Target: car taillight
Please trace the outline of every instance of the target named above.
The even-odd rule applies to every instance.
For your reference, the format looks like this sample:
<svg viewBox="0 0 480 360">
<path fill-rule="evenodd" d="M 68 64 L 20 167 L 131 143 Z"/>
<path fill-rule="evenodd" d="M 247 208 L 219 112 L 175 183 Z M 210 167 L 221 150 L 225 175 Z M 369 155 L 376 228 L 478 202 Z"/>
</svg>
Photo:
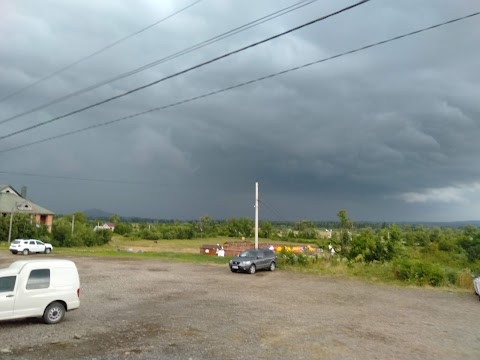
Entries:
<svg viewBox="0 0 480 360">
<path fill-rule="evenodd" d="M 78 288 L 77 291 L 77 296 L 80 297 L 80 288 Z"/>
</svg>

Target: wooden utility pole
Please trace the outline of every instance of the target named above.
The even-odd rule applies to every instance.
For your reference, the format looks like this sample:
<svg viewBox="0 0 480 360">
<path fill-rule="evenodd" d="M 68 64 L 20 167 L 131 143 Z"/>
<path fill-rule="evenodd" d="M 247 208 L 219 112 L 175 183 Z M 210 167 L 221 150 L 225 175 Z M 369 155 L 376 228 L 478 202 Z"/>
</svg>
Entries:
<svg viewBox="0 0 480 360">
<path fill-rule="evenodd" d="M 256 182 L 256 186 L 255 205 L 255 249 L 258 249 L 258 202 L 259 204 L 258 197 L 258 182 Z"/>
<path fill-rule="evenodd" d="M 10 219 L 9 228 L 8 241 L 9 246 L 11 242 L 11 236 L 13 220 L 14 209 L 12 208 Z"/>
</svg>

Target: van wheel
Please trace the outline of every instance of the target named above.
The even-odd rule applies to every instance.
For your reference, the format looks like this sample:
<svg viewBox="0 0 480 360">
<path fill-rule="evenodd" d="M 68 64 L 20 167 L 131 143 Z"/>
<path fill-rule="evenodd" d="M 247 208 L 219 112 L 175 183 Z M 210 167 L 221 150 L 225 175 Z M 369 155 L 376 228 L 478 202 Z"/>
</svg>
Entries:
<svg viewBox="0 0 480 360">
<path fill-rule="evenodd" d="M 44 313 L 43 318 L 44 322 L 48 324 L 55 324 L 60 322 L 63 318 L 65 314 L 65 308 L 61 303 L 57 302 L 52 302 L 46 309 Z"/>
<path fill-rule="evenodd" d="M 255 274 L 256 270 L 256 266 L 253 264 L 249 267 L 248 272 L 251 274 Z"/>
<path fill-rule="evenodd" d="M 51 250 L 50 248 L 46 248 L 44 252 L 46 253 L 44 254 L 48 254 L 52 251 Z"/>
<path fill-rule="evenodd" d="M 28 249 L 24 249 L 22 253 L 24 254 L 22 255 L 29 255 L 29 250 Z"/>
</svg>

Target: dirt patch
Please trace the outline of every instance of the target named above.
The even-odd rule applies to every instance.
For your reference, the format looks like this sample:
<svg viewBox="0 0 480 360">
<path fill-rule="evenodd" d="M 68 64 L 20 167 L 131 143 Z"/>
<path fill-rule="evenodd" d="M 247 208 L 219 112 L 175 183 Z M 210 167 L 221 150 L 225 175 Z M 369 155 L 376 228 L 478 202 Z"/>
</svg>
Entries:
<svg viewBox="0 0 480 360">
<path fill-rule="evenodd" d="M 12 354 L 0 354 L 0 359 L 257 359 L 476 359 L 480 358 L 480 302 L 473 294 L 425 289 L 416 289 L 367 284 L 359 281 L 282 272 L 259 272 L 255 275 L 231 273 L 227 265 L 200 265 L 168 263 L 157 260 L 68 257 L 77 263 L 82 281 L 81 309 L 68 313 L 61 324 L 49 326 L 36 319 L 0 322 L 0 349 L 10 349 Z M 0 252 L 0 267 L 5 267 L 12 261 L 26 258 Z M 31 258 L 48 257 L 33 254 Z"/>
</svg>

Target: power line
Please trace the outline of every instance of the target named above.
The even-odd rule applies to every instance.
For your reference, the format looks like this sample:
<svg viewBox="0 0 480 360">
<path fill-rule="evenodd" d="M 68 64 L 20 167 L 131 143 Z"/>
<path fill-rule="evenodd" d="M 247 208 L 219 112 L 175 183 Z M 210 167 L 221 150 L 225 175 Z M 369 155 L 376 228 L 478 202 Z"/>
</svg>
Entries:
<svg viewBox="0 0 480 360">
<path fill-rule="evenodd" d="M 283 221 L 288 218 L 284 217 L 282 219 L 282 216 L 277 213 L 272 207 L 262 200 L 260 198 L 259 201 L 263 206 L 264 204 L 266 208 L 277 217 L 279 221 Z"/>
<path fill-rule="evenodd" d="M 4 153 L 33 145 L 53 140 L 86 131 L 92 129 L 109 125 L 153 112 L 174 107 L 205 98 L 221 93 L 272 78 L 295 71 L 355 53 L 398 40 L 437 28 L 469 18 L 480 15 L 480 11 L 472 14 L 414 31 L 385 40 L 381 41 L 358 48 L 344 52 L 325 58 L 311 62 L 251 80 L 207 93 L 186 99 L 173 103 L 159 107 L 154 108 L 138 113 L 119 118 L 102 123 L 75 130 L 25 144 L 12 147 L 4 150 L 0 150 L 0 153 Z"/>
<path fill-rule="evenodd" d="M 224 54 L 181 71 L 128 91 L 93 104 L 56 117 L 51 119 L 25 128 L 0 137 L 0 140 L 8 138 L 13 136 L 39 127 L 59 120 L 84 111 L 120 98 L 131 94 L 178 76 L 189 72 L 228 57 L 254 47 L 278 38 L 311 25 L 342 13 L 369 2 L 371 0 L 362 0 L 354 4 L 332 13 L 318 18 L 288 30 L 238 49 Z"/>
<path fill-rule="evenodd" d="M 0 174 L 12 175 L 21 176 L 36 177 L 53 179 L 72 180 L 85 181 L 90 182 L 113 183 L 125 184 L 134 185 L 163 185 L 152 182 L 130 181 L 114 179 L 109 179 L 87 178 L 62 176 L 60 176 L 41 174 L 37 174 L 20 172 L 16 172 L 0 171 Z M 163 184 L 164 187 L 171 184 Z"/>
<path fill-rule="evenodd" d="M 250 22 L 221 34 L 174 53 L 150 63 L 144 65 L 140 67 L 81 89 L 25 111 L 1 120 L 0 124 L 6 123 L 18 118 L 46 108 L 52 105 L 60 103 L 68 99 L 85 93 L 111 83 L 115 81 L 123 79 L 144 71 L 156 66 L 177 58 L 237 34 L 289 13 L 297 10 L 318 1 L 319 0 L 303 0 L 299 2 Z"/>
<path fill-rule="evenodd" d="M 4 101 L 11 98 L 40 83 L 51 78 L 56 75 L 79 64 L 127 40 L 175 16 L 199 3 L 204 0 L 198 0 L 185 7 L 147 26 L 124 37 L 119 39 L 88 55 L 83 57 L 78 60 L 55 71 L 35 81 L 24 87 L 19 89 L 12 93 L 0 99 L 0 103 Z"/>
</svg>

